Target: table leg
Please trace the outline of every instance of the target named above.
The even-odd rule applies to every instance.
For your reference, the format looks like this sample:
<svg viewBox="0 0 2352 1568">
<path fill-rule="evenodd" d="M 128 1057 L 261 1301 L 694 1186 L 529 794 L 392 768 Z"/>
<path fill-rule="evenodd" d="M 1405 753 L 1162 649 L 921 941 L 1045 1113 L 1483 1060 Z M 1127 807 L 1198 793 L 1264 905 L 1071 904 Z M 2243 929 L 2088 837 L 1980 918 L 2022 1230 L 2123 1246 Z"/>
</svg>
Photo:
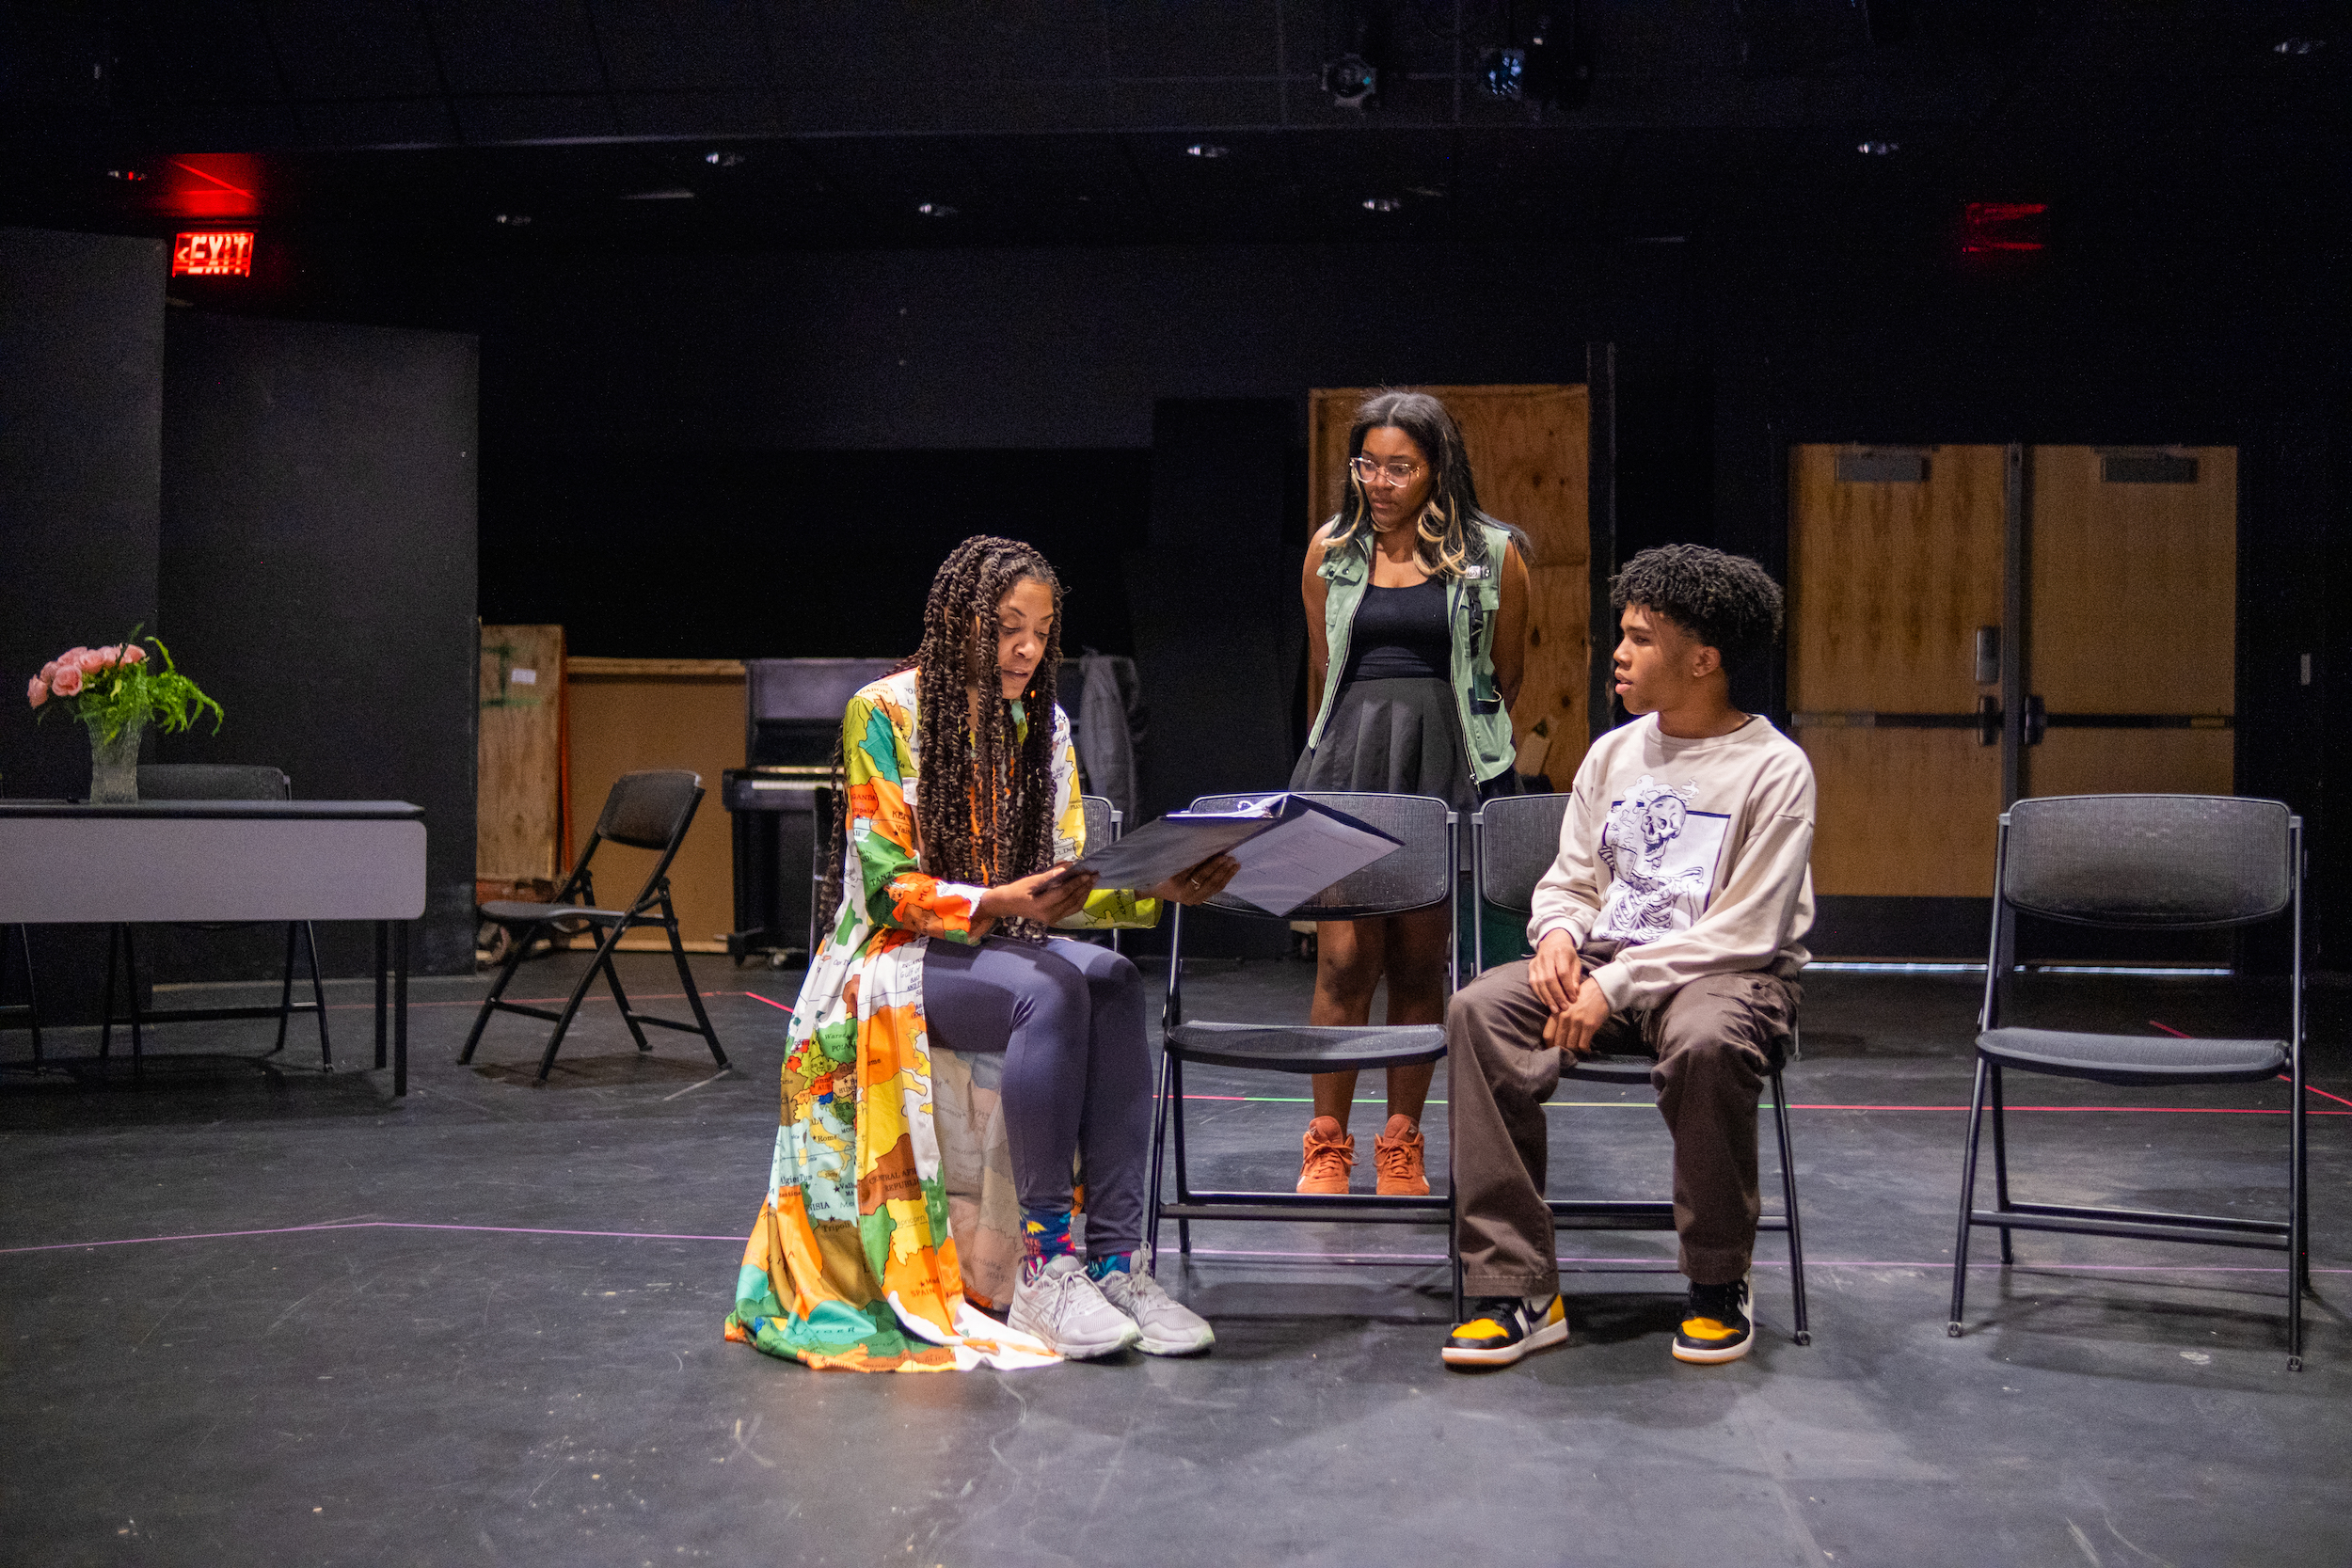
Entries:
<svg viewBox="0 0 2352 1568">
<path fill-rule="evenodd" d="M 394 937 L 393 1064 L 395 1096 L 405 1096 L 407 1085 L 407 991 L 409 962 L 410 922 L 401 922 L 396 926 Z"/>
<path fill-rule="evenodd" d="M 388 923 L 380 920 L 373 923 L 374 1036 L 374 1067 L 380 1070 L 387 1066 L 387 1015 Z"/>
</svg>

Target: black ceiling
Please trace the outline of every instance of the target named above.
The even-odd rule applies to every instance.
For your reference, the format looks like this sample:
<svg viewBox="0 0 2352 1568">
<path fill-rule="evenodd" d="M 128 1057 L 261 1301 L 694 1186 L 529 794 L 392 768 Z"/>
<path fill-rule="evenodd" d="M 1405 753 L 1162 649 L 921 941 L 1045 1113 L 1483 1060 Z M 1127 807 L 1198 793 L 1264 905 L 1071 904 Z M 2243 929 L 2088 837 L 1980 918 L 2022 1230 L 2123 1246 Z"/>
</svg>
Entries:
<svg viewBox="0 0 2352 1568">
<path fill-rule="evenodd" d="M 449 246 L 1071 244 L 1517 236 L 1666 243 L 1780 224 L 1819 230 L 1931 222 L 1968 199 L 2039 199 L 2087 243 L 2208 229 L 2283 242 L 2338 243 L 2352 115 L 2351 37 L 2341 4 L 1938 4 L 1933 0 L 998 0 L 961 5 L 811 0 L 0 0 L 0 123 L 20 176 L 0 191 L 0 218 L 162 232 L 192 222 L 248 218 L 276 230 Z M 1541 27 L 1560 59 L 1565 103 L 1497 101 L 1480 78 L 1482 51 L 1529 42 Z M 1319 70 L 1359 41 L 1383 71 L 1379 99 L 1362 111 L 1332 105 Z"/>
</svg>

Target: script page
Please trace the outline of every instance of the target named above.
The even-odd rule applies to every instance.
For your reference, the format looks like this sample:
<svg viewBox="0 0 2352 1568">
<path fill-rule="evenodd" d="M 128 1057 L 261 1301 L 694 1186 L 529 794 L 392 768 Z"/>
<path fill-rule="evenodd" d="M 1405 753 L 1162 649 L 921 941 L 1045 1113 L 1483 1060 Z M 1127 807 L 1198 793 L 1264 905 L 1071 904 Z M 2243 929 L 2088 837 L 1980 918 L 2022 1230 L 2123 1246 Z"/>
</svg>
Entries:
<svg viewBox="0 0 2352 1568">
<path fill-rule="evenodd" d="M 1285 913 L 1399 847 L 1393 838 L 1343 822 L 1323 812 L 1311 810 L 1246 842 L 1232 851 L 1242 867 L 1225 892 L 1277 915 Z"/>
</svg>

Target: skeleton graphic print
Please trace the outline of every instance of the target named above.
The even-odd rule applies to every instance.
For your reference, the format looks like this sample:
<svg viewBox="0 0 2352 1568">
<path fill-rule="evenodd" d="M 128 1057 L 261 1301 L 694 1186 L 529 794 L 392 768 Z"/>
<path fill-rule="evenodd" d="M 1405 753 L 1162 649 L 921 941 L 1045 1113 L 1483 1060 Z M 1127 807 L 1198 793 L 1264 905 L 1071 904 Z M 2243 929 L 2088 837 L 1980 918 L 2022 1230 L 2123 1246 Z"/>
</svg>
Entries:
<svg viewBox="0 0 2352 1568">
<path fill-rule="evenodd" d="M 1726 815 L 1692 810 L 1694 786 L 1661 784 L 1645 773 L 1629 796 L 1612 803 L 1597 854 L 1613 879 L 1590 939 L 1638 946 L 1691 927 L 1706 909 L 1728 820 Z"/>
</svg>

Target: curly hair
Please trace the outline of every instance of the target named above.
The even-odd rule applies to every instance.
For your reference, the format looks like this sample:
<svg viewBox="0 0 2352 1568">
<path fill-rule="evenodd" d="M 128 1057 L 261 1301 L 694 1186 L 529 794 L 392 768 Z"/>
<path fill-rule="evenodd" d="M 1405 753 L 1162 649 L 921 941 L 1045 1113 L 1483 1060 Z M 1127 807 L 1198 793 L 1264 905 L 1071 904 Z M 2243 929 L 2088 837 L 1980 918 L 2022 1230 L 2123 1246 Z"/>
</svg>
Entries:
<svg viewBox="0 0 2352 1568">
<path fill-rule="evenodd" d="M 975 535 L 956 546 L 937 572 L 925 607 L 922 640 L 916 653 L 897 667 L 918 672 L 915 748 L 920 776 L 914 816 L 924 871 L 941 879 L 989 887 L 1049 869 L 1055 844 L 1051 745 L 1060 650 L 1060 616 L 1050 624 L 1042 657 L 1021 698 L 1026 735 L 1016 725 L 1012 702 L 1002 698 L 995 669 L 998 606 L 1018 581 L 1035 580 L 1049 590 L 1057 612 L 1062 599 L 1059 579 L 1042 555 L 1025 542 Z M 832 781 L 837 802 L 828 852 L 832 870 L 817 912 L 819 930 L 831 927 L 842 897 L 847 857 L 846 760 L 836 742 Z M 1029 920 L 1005 920 L 992 933 L 1038 943 L 1045 940 L 1044 927 Z M 970 724 L 969 690 L 976 682 L 983 694 L 978 724 Z"/>
<path fill-rule="evenodd" d="M 1755 560 L 1694 545 L 1668 545 L 1637 552 L 1611 580 L 1611 606 L 1617 614 L 1634 603 L 1669 619 L 1701 643 L 1718 649 L 1726 671 L 1769 655 L 1782 628 L 1784 597 L 1782 589 Z"/>
<path fill-rule="evenodd" d="M 1486 562 L 1487 545 L 1481 526 L 1501 528 L 1516 542 L 1524 560 L 1529 546 L 1522 532 L 1486 515 L 1480 506 L 1465 443 L 1457 422 L 1438 399 L 1422 392 L 1384 389 L 1368 398 L 1356 411 L 1349 433 L 1343 503 L 1332 519 L 1327 547 L 1333 554 L 1360 541 L 1369 549 L 1374 529 L 1368 496 L 1351 466 L 1361 453 L 1366 436 L 1375 429 L 1396 428 L 1411 438 L 1426 457 L 1432 469 L 1430 496 L 1417 525 L 1417 553 L 1423 569 L 1435 577 L 1458 577 L 1465 567 Z"/>
</svg>

